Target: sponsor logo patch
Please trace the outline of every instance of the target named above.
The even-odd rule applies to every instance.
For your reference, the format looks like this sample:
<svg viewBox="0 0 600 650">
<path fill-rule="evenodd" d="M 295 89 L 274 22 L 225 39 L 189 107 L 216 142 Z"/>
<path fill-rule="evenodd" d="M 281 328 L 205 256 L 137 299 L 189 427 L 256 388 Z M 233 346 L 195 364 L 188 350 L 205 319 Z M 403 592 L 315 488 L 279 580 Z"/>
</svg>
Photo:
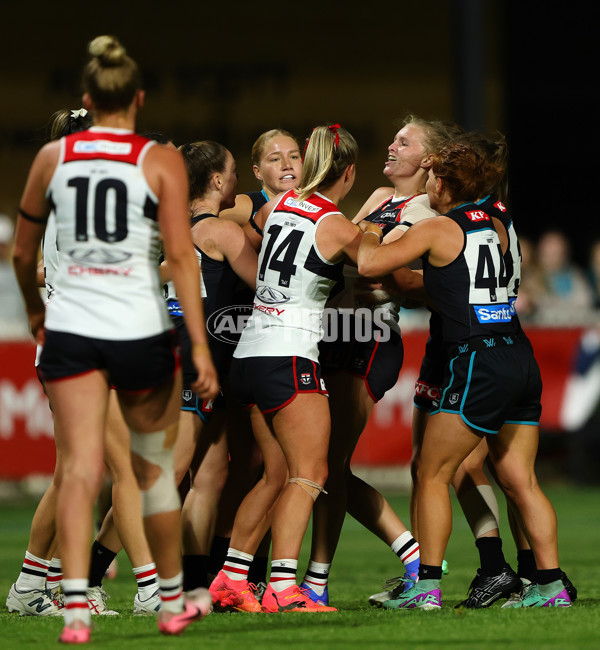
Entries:
<svg viewBox="0 0 600 650">
<path fill-rule="evenodd" d="M 479 322 L 483 324 L 497 322 L 506 323 L 510 322 L 514 312 L 509 304 L 503 303 L 505 304 L 491 305 L 473 305 L 475 313 Z"/>
<path fill-rule="evenodd" d="M 480 210 L 470 211 L 466 212 L 467 217 L 473 222 L 488 221 L 491 219 L 484 211 Z"/>
<path fill-rule="evenodd" d="M 94 141 L 79 141 L 75 142 L 73 149 L 75 153 L 88 154 L 92 154 L 101 153 L 113 155 L 121 155 L 125 156 L 130 154 L 132 150 L 132 144 L 124 142 L 115 142 L 107 140 L 96 140 Z"/>
</svg>

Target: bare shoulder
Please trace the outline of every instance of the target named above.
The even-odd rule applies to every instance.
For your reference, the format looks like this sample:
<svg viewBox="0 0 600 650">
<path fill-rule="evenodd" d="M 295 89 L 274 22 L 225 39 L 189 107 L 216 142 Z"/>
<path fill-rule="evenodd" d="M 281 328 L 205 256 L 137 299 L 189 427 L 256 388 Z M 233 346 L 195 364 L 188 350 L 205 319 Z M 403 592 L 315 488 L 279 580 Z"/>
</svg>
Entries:
<svg viewBox="0 0 600 650">
<path fill-rule="evenodd" d="M 388 198 L 393 195 L 394 191 L 393 187 L 380 187 L 374 191 L 363 205 L 353 220 L 354 223 L 357 223 L 363 219 Z"/>
<path fill-rule="evenodd" d="M 235 200 L 235 205 L 231 208 L 224 210 L 220 213 L 220 218 L 224 220 L 228 220 L 236 223 L 242 225 L 250 219 L 253 207 L 252 200 L 247 194 L 237 194 Z"/>
</svg>

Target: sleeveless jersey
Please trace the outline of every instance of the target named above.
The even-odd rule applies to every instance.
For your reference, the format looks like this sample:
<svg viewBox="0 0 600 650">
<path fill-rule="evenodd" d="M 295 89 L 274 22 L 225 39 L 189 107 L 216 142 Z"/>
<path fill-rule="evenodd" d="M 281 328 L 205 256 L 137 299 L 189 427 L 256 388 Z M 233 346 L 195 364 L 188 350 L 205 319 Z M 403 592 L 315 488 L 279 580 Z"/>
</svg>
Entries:
<svg viewBox="0 0 600 650">
<path fill-rule="evenodd" d="M 521 280 L 521 253 L 520 248 L 512 219 L 505 205 L 493 197 L 489 196 L 478 202 L 478 205 L 491 216 L 499 219 L 506 229 L 508 237 L 508 247 L 504 255 L 506 274 L 508 277 L 508 283 L 507 287 L 509 302 L 513 316 L 516 316 L 516 310 L 515 305 Z"/>
<path fill-rule="evenodd" d="M 441 313 L 444 344 L 451 345 L 479 336 L 507 336 L 516 334 L 520 329 L 518 319 L 514 319 L 509 298 L 508 287 L 510 279 L 498 236 L 494 228 L 491 216 L 479 204 L 472 203 L 459 206 L 445 215 L 460 226 L 464 234 L 464 247 L 456 259 L 446 266 L 436 268 L 423 258 L 425 287 Z"/>
<path fill-rule="evenodd" d="M 172 317 L 179 316 L 183 317 L 183 310 L 178 300 L 176 290 L 173 281 L 168 281 L 164 286 L 164 292 L 169 313 Z M 207 214 L 202 215 L 196 215 L 190 218 L 190 227 L 202 219 L 209 217 L 214 217 L 217 215 Z M 194 244 L 194 249 L 198 263 L 199 273 L 202 265 L 202 252 L 199 247 Z M 200 273 L 201 295 L 204 301 L 207 295 L 207 291 L 202 272 Z"/>
<path fill-rule="evenodd" d="M 42 241 L 42 256 L 44 268 L 44 276 L 46 295 L 47 300 L 51 299 L 54 291 L 55 283 L 55 278 L 59 264 L 59 253 L 57 245 L 56 220 L 53 210 L 49 216 Z"/>
<path fill-rule="evenodd" d="M 260 191 L 256 191 L 245 193 L 251 199 L 252 203 L 252 211 L 251 218 L 255 216 L 259 209 L 269 201 L 268 195 L 265 193 L 264 189 Z"/>
<path fill-rule="evenodd" d="M 160 247 L 157 214 L 158 201 L 143 173 L 142 164 L 145 154 L 155 142 L 124 129 L 92 127 L 88 130 L 64 137 L 60 142 L 60 158 L 48 188 L 47 197 L 55 213 L 60 264 L 56 274 L 54 295 L 47 308 L 46 327 L 51 330 L 108 340 L 131 340 L 154 336 L 172 328 L 161 290 L 158 266 Z"/>
<path fill-rule="evenodd" d="M 244 330 L 234 354 L 237 358 L 264 356 L 301 356 L 317 362 L 318 358 L 318 343 L 322 336 L 322 314 L 325 303 L 333 286 L 340 280 L 343 263 L 332 263 L 322 256 L 316 244 L 316 231 L 323 219 L 332 214 L 339 214 L 339 210 L 335 204 L 319 193 L 312 194 L 306 200 L 298 200 L 294 191 L 290 190 L 281 197 L 266 221 L 264 228 L 264 237 L 258 261 L 257 285 L 252 314 Z"/>
<path fill-rule="evenodd" d="M 376 319 L 381 324 L 386 323 L 395 333 L 400 334 L 399 317 L 402 299 L 390 297 L 389 301 L 374 306 L 357 304 L 354 294 L 354 286 L 359 275 L 355 266 L 345 264 L 343 270 L 343 286 L 337 287 L 327 305 L 329 307 L 340 309 L 355 309 L 360 308 L 362 316 Z M 380 225 L 383 237 L 400 225 L 407 225 L 403 220 L 403 212 L 418 195 L 396 199 L 391 195 L 372 211 L 364 220 Z"/>
</svg>

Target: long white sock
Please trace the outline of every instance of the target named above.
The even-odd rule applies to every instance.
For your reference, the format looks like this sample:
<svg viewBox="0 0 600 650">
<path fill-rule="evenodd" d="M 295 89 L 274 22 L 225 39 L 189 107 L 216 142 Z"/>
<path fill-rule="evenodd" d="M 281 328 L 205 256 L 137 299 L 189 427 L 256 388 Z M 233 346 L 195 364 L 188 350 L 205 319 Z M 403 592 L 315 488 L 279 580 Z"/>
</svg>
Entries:
<svg viewBox="0 0 600 650">
<path fill-rule="evenodd" d="M 183 582 L 183 572 L 181 571 L 174 577 L 166 579 L 159 577 L 159 590 L 161 601 L 161 609 L 177 614 L 183 611 L 184 607 Z"/>
<path fill-rule="evenodd" d="M 311 590 L 319 596 L 323 595 L 327 587 L 328 581 L 328 577 L 332 563 L 320 563 L 311 560 L 308 565 L 303 581 L 309 585 Z"/>
<path fill-rule="evenodd" d="M 225 561 L 222 570 L 229 579 L 234 580 L 246 580 L 247 582 L 249 569 L 254 557 L 253 555 L 229 547 Z"/>
<path fill-rule="evenodd" d="M 88 578 L 83 579 L 62 579 L 62 587 L 65 599 L 64 620 L 65 625 L 69 625 L 76 620 L 82 621 L 88 627 L 91 623 L 91 613 L 89 609 L 86 592 L 88 585 Z"/>
<path fill-rule="evenodd" d="M 275 592 L 281 592 L 290 587 L 296 584 L 296 577 L 298 562 L 296 559 L 288 559 L 284 558 L 271 561 L 271 570 L 269 584 Z"/>
<path fill-rule="evenodd" d="M 51 590 L 59 586 L 62 579 L 62 566 L 61 559 L 53 557 L 50 563 L 47 576 L 46 584 L 48 589 Z"/>
<path fill-rule="evenodd" d="M 45 590 L 47 577 L 50 561 L 37 557 L 26 551 L 25 558 L 22 567 L 21 572 L 18 577 L 16 583 L 17 590 L 22 591 L 30 590 L 34 589 L 39 590 Z"/>
<path fill-rule="evenodd" d="M 146 600 L 155 594 L 158 588 L 158 576 L 155 563 L 151 563 L 149 564 L 138 567 L 132 569 L 137 582 L 139 596 L 141 600 Z"/>
</svg>

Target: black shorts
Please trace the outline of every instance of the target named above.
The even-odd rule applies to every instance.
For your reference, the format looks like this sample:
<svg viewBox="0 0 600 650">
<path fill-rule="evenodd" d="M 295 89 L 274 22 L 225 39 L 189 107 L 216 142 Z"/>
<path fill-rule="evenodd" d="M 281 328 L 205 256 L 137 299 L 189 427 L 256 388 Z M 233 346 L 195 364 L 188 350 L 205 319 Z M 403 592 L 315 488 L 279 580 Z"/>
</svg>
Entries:
<svg viewBox="0 0 600 650">
<path fill-rule="evenodd" d="M 442 412 L 459 414 L 470 427 L 484 433 L 497 433 L 504 423 L 538 425 L 541 412 L 541 401 L 542 383 L 539 368 L 530 346 L 525 341 L 509 345 L 503 345 L 483 350 L 471 350 L 451 356 L 439 406 L 433 413 Z"/>
<path fill-rule="evenodd" d="M 117 341 L 91 338 L 69 333 L 45 330 L 45 344 L 40 358 L 39 369 L 43 381 L 49 382 L 67 379 L 96 370 L 107 370 L 109 383 L 116 389 L 128 391 L 142 391 L 151 389 L 164 383 L 172 377 L 180 365 L 177 339 L 174 329 L 149 338 Z"/>
<path fill-rule="evenodd" d="M 397 382 L 404 358 L 404 352 L 402 338 L 398 333 L 390 330 L 388 340 L 381 342 L 379 333 L 375 333 L 373 337 L 366 341 L 362 342 L 355 340 L 345 341 L 339 339 L 335 341 L 322 341 L 319 345 L 319 359 L 325 376 L 334 372 L 343 371 L 363 379 L 369 394 L 374 402 L 378 402 Z"/>
<path fill-rule="evenodd" d="M 232 362 L 231 371 L 229 379 L 232 394 L 245 408 L 256 404 L 263 413 L 268 413 L 276 411 L 291 403 L 298 393 L 317 393 L 328 396 L 321 374 L 320 365 L 314 361 L 301 357 L 262 357 L 234 358 Z"/>
<path fill-rule="evenodd" d="M 213 399 L 202 399 L 188 386 L 184 385 L 182 391 L 182 399 L 181 410 L 194 413 L 205 423 L 209 420 L 210 416 L 215 409 L 218 402 L 221 402 L 220 395 Z"/>
<path fill-rule="evenodd" d="M 414 404 L 418 409 L 431 412 L 437 409 L 438 405 L 447 362 L 447 351 L 443 341 L 441 316 L 436 312 L 432 312 L 430 318 L 430 332 L 425 348 L 425 352 L 418 378 L 415 384 Z"/>
<path fill-rule="evenodd" d="M 419 409 L 429 412 L 435 411 L 438 406 L 441 394 L 441 390 L 445 374 L 446 360 L 446 352 L 442 351 L 439 356 L 433 357 L 426 354 L 423 359 L 418 378 L 415 384 L 414 406 Z"/>
</svg>

